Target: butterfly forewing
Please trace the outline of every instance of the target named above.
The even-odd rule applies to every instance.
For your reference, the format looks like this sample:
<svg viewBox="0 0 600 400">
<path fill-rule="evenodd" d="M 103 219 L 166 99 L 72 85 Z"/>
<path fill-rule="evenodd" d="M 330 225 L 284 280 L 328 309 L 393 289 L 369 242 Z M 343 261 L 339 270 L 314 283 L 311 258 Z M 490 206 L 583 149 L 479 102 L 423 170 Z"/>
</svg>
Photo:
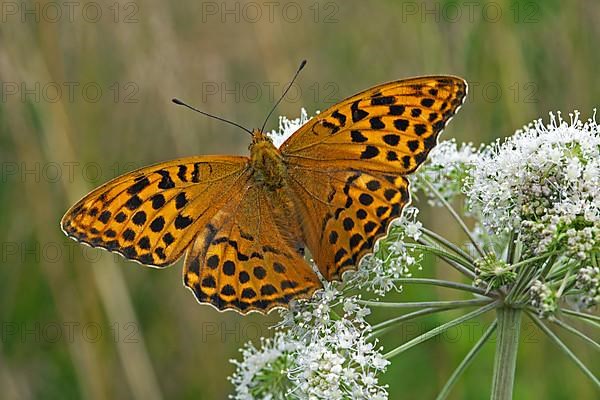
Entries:
<svg viewBox="0 0 600 400">
<path fill-rule="evenodd" d="M 344 271 L 355 268 L 364 254 L 371 252 L 377 239 L 385 234 L 391 222 L 400 216 L 402 209 L 410 200 L 409 183 L 405 176 L 411 173 L 424 162 L 430 150 L 436 145 L 439 134 L 464 101 L 467 90 L 466 82 L 459 78 L 448 76 L 431 76 L 397 81 L 375 87 L 345 100 L 323 112 L 303 126 L 282 145 L 282 152 L 288 165 L 290 184 L 296 195 L 308 246 L 324 276 L 328 279 L 339 279 Z"/>
<path fill-rule="evenodd" d="M 119 253 L 125 257 L 150 266 L 166 266 L 176 261 L 183 253 L 200 228 L 221 206 L 249 180 L 246 157 L 220 157 L 194 157 L 175 160 L 140 169 L 117 178 L 96 189 L 82 199 L 67 212 L 61 222 L 62 229 L 69 236 L 78 241 Z"/>
<path fill-rule="evenodd" d="M 459 78 L 448 76 L 433 76 L 403 80 L 380 85 L 349 98 L 331 107 L 311 120 L 285 142 L 281 149 L 290 164 L 302 159 L 315 164 L 322 164 L 323 168 L 338 168 L 342 169 L 351 163 L 353 169 L 409 174 L 426 159 L 428 152 L 437 144 L 437 137 L 465 99 L 467 87 L 465 81 Z"/>
</svg>

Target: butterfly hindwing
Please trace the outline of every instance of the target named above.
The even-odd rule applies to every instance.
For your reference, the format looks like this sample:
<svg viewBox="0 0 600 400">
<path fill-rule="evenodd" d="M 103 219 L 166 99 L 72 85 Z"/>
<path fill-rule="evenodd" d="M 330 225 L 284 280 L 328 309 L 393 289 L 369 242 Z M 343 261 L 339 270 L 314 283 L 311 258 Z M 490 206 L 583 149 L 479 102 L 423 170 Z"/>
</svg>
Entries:
<svg viewBox="0 0 600 400">
<path fill-rule="evenodd" d="M 266 312 L 275 307 L 284 307 L 293 299 L 309 297 L 321 284 L 316 274 L 303 258 L 303 248 L 299 230 L 295 232 L 293 221 L 294 212 L 289 199 L 285 198 L 283 191 L 268 194 L 258 186 L 252 186 L 240 193 L 239 199 L 232 201 L 212 217 L 195 240 L 186 257 L 184 272 L 184 282 L 193 292 L 200 303 L 208 302 L 220 310 L 232 308 L 243 313 L 254 311 Z"/>
<path fill-rule="evenodd" d="M 408 180 L 403 176 L 354 170 L 338 171 L 315 169 L 306 164 L 300 169 L 296 169 L 296 173 L 289 175 L 293 181 L 291 185 L 300 200 L 300 207 L 303 215 L 314 216 L 304 222 L 306 241 L 315 261 L 326 280 L 340 280 L 342 273 L 355 267 L 363 255 L 371 251 L 377 239 L 387 233 L 387 228 L 391 221 L 400 216 L 403 208 L 410 200 L 408 188 Z"/>
<path fill-rule="evenodd" d="M 198 229 L 218 208 L 249 179 L 247 164 L 248 159 L 244 157 L 190 157 L 158 164 L 131 172 L 106 183 L 83 198 L 66 213 L 61 222 L 62 229 L 69 237 L 92 246 L 104 248 L 146 265 L 161 267 L 172 264 L 178 259 L 197 233 Z"/>
<path fill-rule="evenodd" d="M 405 175 L 415 170 L 426 158 L 428 153 L 437 143 L 437 138 L 439 134 L 464 101 L 467 91 L 467 86 L 464 80 L 450 76 L 432 76 L 402 80 L 380 85 L 351 97 L 329 108 L 309 121 L 295 133 L 282 145 L 281 150 L 288 162 L 292 164 L 300 160 L 306 160 L 316 165 L 321 163 L 323 168 L 343 168 L 351 164 L 354 169 L 397 173 Z"/>
</svg>

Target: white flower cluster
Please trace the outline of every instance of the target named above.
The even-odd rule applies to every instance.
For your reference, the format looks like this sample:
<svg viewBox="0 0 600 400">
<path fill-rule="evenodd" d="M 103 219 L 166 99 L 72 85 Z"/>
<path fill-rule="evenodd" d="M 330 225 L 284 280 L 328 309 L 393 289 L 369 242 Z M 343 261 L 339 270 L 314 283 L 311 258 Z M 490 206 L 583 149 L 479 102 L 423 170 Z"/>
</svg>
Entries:
<svg viewBox="0 0 600 400">
<path fill-rule="evenodd" d="M 274 339 L 263 340 L 261 350 L 249 344 L 242 350 L 243 361 L 234 361 L 238 368 L 231 379 L 236 391 L 231 398 L 240 400 L 253 399 L 388 399 L 386 388 L 378 384 L 378 374 L 384 371 L 389 362 L 383 358 L 374 341 L 366 340 L 371 326 L 364 320 L 371 310 L 358 304 L 357 297 L 342 297 L 340 292 L 329 283 L 324 290 L 317 292 L 314 298 L 293 304 L 290 310 L 282 311 L 283 320 Z"/>
<path fill-rule="evenodd" d="M 586 308 L 590 308 L 596 305 L 600 304 L 600 268 L 589 266 L 579 269 L 576 279 L 576 287 L 583 292 L 581 299 L 583 304 Z"/>
<path fill-rule="evenodd" d="M 339 292 L 330 284 L 313 301 L 300 303 L 296 307 L 285 313 L 284 324 L 288 324 L 289 333 L 304 344 L 296 354 L 296 367 L 290 370 L 290 378 L 298 383 L 297 392 L 302 395 L 297 398 L 332 399 L 387 399 L 386 388 L 379 385 L 377 375 L 384 371 L 389 362 L 383 358 L 374 341 L 368 341 L 367 336 L 370 332 L 370 325 L 365 321 L 365 317 L 370 314 L 370 310 L 357 302 L 358 297 L 341 297 Z M 333 309 L 339 310 L 339 314 L 334 313 Z"/>
<path fill-rule="evenodd" d="M 537 309 L 540 317 L 545 317 L 549 315 L 554 313 L 558 307 L 556 294 L 550 287 L 539 280 L 534 281 L 529 290 L 530 292 L 531 300 L 530 302 L 533 307 Z"/>
<path fill-rule="evenodd" d="M 261 338 L 261 345 L 258 349 L 249 342 L 241 350 L 243 361 L 231 360 L 238 368 L 229 379 L 235 387 L 235 394 L 229 397 L 238 400 L 273 400 L 286 399 L 286 393 L 293 387 L 287 376 L 287 370 L 292 364 L 292 354 L 298 347 L 299 343 L 288 340 L 287 336 L 281 332 L 277 332 L 272 339 Z"/>
<path fill-rule="evenodd" d="M 472 178 L 468 182 L 467 194 L 471 209 L 481 213 L 482 222 L 497 233 L 513 230 L 519 231 L 530 254 L 540 254 L 549 250 L 560 250 L 581 259 L 587 258 L 591 252 L 600 250 L 600 127 L 593 118 L 584 123 L 579 118 L 579 112 L 574 112 L 569 123 L 551 114 L 551 123 L 547 125 L 538 120 L 518 131 L 511 137 L 500 143 L 499 141 L 483 150 L 471 171 Z"/>
<path fill-rule="evenodd" d="M 429 154 L 428 159 L 424 165 L 418 170 L 413 179 L 415 189 L 426 195 L 430 204 L 436 206 L 441 206 L 439 199 L 432 193 L 426 182 L 428 182 L 439 192 L 444 199 L 450 201 L 462 193 L 465 180 L 468 178 L 470 169 L 473 164 L 478 158 L 478 150 L 470 143 L 463 143 L 459 147 L 454 139 L 450 139 L 439 143 Z"/>
</svg>

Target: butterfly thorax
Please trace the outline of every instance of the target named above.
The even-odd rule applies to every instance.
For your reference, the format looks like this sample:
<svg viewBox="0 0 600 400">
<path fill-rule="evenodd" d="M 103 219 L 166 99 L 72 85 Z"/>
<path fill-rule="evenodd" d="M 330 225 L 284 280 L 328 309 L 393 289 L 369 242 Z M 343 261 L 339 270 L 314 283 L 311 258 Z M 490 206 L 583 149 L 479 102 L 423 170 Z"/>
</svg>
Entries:
<svg viewBox="0 0 600 400">
<path fill-rule="evenodd" d="M 284 186 L 286 173 L 286 168 L 281 153 L 273 144 L 270 138 L 262 132 L 258 130 L 254 130 L 252 143 L 249 147 L 250 153 L 250 165 L 253 171 L 253 176 L 256 181 L 264 185 L 270 190 L 275 190 Z"/>
</svg>

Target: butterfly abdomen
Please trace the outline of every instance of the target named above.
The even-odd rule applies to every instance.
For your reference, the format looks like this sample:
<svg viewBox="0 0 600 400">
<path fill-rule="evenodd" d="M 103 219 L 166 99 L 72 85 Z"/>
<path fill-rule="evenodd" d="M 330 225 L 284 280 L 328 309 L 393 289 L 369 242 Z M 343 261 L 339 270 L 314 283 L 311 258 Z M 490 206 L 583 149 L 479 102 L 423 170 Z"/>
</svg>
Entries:
<svg viewBox="0 0 600 400">
<path fill-rule="evenodd" d="M 256 181 L 272 191 L 282 188 L 285 184 L 285 180 L 287 173 L 285 164 L 281 153 L 273 144 L 271 140 L 259 131 L 254 131 L 253 141 L 250 147 L 251 159 L 250 163 L 253 171 L 253 176 Z"/>
</svg>

